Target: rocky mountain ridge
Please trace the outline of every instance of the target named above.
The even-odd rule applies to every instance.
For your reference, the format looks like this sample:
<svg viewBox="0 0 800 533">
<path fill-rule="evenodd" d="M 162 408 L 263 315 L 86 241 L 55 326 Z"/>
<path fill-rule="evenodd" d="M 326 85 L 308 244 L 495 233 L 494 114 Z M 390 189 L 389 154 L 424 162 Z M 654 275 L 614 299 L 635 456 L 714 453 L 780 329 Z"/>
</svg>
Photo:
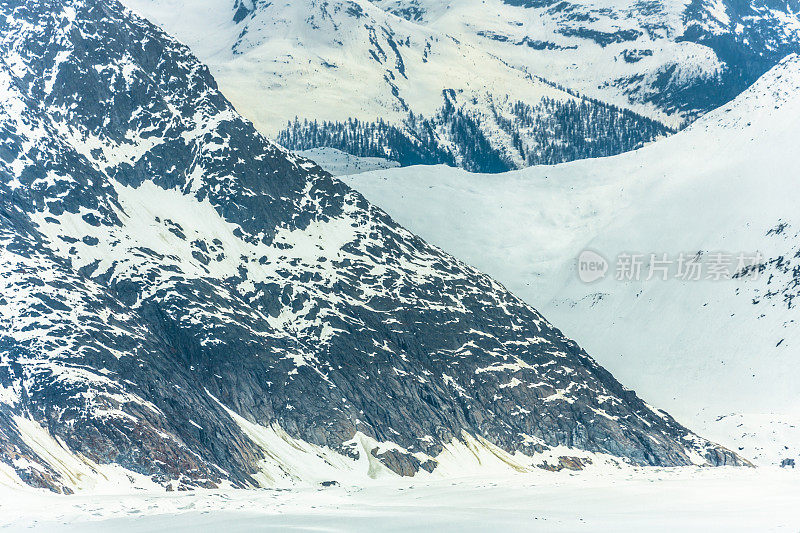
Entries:
<svg viewBox="0 0 800 533">
<path fill-rule="evenodd" d="M 791 371 L 799 342 L 797 303 L 800 292 L 800 222 L 795 205 L 800 192 L 797 177 L 795 140 L 800 133 L 800 58 L 791 54 L 730 103 L 704 116 L 684 131 L 642 149 L 618 156 L 489 176 L 440 167 L 418 167 L 382 171 L 342 178 L 412 231 L 495 277 L 526 301 L 533 304 L 592 353 L 602 365 L 652 403 L 666 408 L 686 425 L 761 464 L 778 466 L 785 460 L 800 460 L 799 386 Z M 594 280 L 579 276 L 578 260 L 588 250 L 590 259 L 606 261 L 608 270 Z M 641 275 L 632 275 L 638 262 Z"/>
<path fill-rule="evenodd" d="M 499 453 L 532 455 L 562 448 L 613 456 L 636 465 L 745 464 L 738 456 L 691 433 L 666 414 L 645 404 L 539 314 L 492 279 L 424 242 L 319 167 L 269 142 L 223 98 L 207 68 L 182 45 L 113 0 L 7 0 L 0 4 L 0 230 L 3 245 L 0 255 L 0 461 L 3 471 L 32 485 L 67 492 L 111 468 L 132 480 L 142 478 L 171 488 L 274 485 L 280 480 L 305 480 L 278 451 L 288 447 L 325 466 L 326 476 L 368 463 L 367 476 L 385 470 L 406 476 L 437 469 L 440 456 L 456 443 L 475 443 Z"/>
</svg>

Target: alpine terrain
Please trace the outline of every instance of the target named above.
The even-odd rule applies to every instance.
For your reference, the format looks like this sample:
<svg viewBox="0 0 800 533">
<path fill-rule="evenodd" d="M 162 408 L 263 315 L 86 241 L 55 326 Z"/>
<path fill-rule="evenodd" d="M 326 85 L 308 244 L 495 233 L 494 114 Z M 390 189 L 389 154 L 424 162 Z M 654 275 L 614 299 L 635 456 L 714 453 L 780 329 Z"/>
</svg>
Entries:
<svg viewBox="0 0 800 533">
<path fill-rule="evenodd" d="M 800 53 L 800 5 L 799 1 L 659 0 L 625 3 L 606 0 L 357 0 L 270 2 L 262 0 L 125 0 L 126 4 L 175 35 L 208 63 L 227 97 L 263 133 L 292 150 L 331 148 L 360 157 L 378 157 L 406 165 L 441 163 L 481 173 L 618 154 L 664 136 L 734 98 L 789 53 Z"/>
<path fill-rule="evenodd" d="M 500 284 L 406 231 L 380 210 L 315 165 L 270 143 L 223 98 L 207 68 L 185 47 L 114 0 L 6 0 L 0 3 L 0 284 L 0 459 L 4 473 L 34 486 L 69 492 L 112 478 L 176 488 L 273 486 L 298 482 L 331 484 L 348 476 L 421 475 L 487 454 L 514 469 L 580 469 L 593 460 L 642 465 L 747 465 L 732 452 L 700 438 L 620 384 L 577 345 Z"/>
<path fill-rule="evenodd" d="M 795 370 L 799 340 L 797 323 L 800 276 L 800 220 L 798 214 L 797 140 L 800 130 L 800 59 L 794 54 L 779 63 L 731 103 L 704 116 L 685 131 L 637 151 L 613 157 L 490 176 L 475 175 L 440 167 L 419 167 L 378 172 L 345 179 L 412 230 L 496 277 L 528 302 L 535 302 L 594 354 L 601 363 L 656 404 L 665 406 L 689 425 L 762 464 L 791 466 L 800 460 L 800 389 Z M 607 270 L 581 281 L 576 268 L 587 250 L 590 262 L 606 261 Z"/>
</svg>

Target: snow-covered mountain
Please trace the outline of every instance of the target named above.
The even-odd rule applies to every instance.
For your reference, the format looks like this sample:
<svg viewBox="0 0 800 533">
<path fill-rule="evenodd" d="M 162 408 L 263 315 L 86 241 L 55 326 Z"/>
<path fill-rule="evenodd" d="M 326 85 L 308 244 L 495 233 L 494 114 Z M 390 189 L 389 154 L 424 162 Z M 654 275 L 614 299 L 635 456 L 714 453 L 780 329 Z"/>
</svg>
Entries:
<svg viewBox="0 0 800 533">
<path fill-rule="evenodd" d="M 313 164 L 268 142 L 223 98 L 207 68 L 184 47 L 113 0 L 19 0 L 0 3 L 0 282 L 0 472 L 33 485 L 68 492 L 110 479 L 161 484 L 170 487 L 332 482 L 348 476 L 410 475 L 453 468 L 459 457 L 482 465 L 488 460 L 515 468 L 576 469 L 604 457 L 641 465 L 744 464 L 738 456 L 691 433 L 666 414 L 645 404 L 536 312 L 495 281 L 409 233 L 358 194 Z"/>
<path fill-rule="evenodd" d="M 458 36 L 394 16 L 367 0 L 301 0 L 277 2 L 235 0 L 126 0 L 126 4 L 156 23 L 190 47 L 210 67 L 224 94 L 263 133 L 295 151 L 329 146 L 362 157 L 381 157 L 407 164 L 447 163 L 476 171 L 493 172 L 543 163 L 551 163 L 620 153 L 670 133 L 664 125 L 598 101 L 583 98 L 539 78 L 538 74 L 510 66 L 505 60 Z"/>
<path fill-rule="evenodd" d="M 258 0 L 125 0 L 130 6 L 190 46 L 206 62 L 237 109 L 253 121 L 262 132 L 297 151 L 327 146 L 361 157 L 381 157 L 408 164 L 444 163 L 476 171 L 490 172 L 620 153 L 669 133 L 663 126 L 617 107 L 633 110 L 676 128 L 731 100 L 789 53 L 800 52 L 800 5 L 797 1 L 657 0 L 625 4 L 607 0 L 558 1 L 544 0 L 358 0 L 270 2 Z M 596 100 L 576 97 L 574 90 Z"/>
<path fill-rule="evenodd" d="M 635 152 L 614 157 L 488 176 L 439 167 L 420 167 L 383 171 L 345 179 L 411 230 L 496 277 L 528 302 L 536 302 L 615 374 L 693 427 L 761 462 L 774 464 L 786 459 L 800 460 L 800 387 L 795 370 L 800 339 L 797 300 L 800 277 L 800 220 L 796 204 L 800 193 L 797 143 L 800 127 L 800 58 L 789 56 L 728 105 L 706 115 L 686 130 Z M 578 257 L 586 249 L 604 256 L 610 268 L 604 280 L 586 285 L 576 274 Z M 642 281 L 617 281 L 620 254 L 641 255 Z M 676 279 L 681 253 L 705 265 L 700 281 Z M 711 265 L 716 261 L 737 278 L 715 281 Z M 659 269 L 648 282 L 650 265 L 669 267 L 667 282 Z M 751 262 L 757 263 L 758 279 L 752 279 Z"/>
<path fill-rule="evenodd" d="M 800 3 L 796 0 L 652 0 L 632 2 L 609 0 L 456 0 L 374 0 L 374 4 L 434 30 L 449 34 L 503 59 L 509 65 L 546 78 L 600 99 L 636 109 L 676 126 L 728 102 L 788 54 L 800 52 Z"/>
</svg>

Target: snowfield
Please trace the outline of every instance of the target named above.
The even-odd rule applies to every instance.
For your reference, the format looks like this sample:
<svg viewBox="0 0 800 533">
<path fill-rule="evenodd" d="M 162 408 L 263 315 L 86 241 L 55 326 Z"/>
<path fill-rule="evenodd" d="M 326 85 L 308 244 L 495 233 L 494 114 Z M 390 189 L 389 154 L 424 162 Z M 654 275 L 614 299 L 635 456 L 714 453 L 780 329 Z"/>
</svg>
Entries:
<svg viewBox="0 0 800 533">
<path fill-rule="evenodd" d="M 297 152 L 298 155 L 312 160 L 325 170 L 336 176 L 349 175 L 378 170 L 382 170 L 399 167 L 399 163 L 384 158 L 372 157 L 358 157 L 336 149 L 327 147 L 323 147 Z"/>
<path fill-rule="evenodd" d="M 693 429 L 762 464 L 775 464 L 785 459 L 800 459 L 800 387 L 796 372 L 800 335 L 796 298 L 800 284 L 800 220 L 797 209 L 800 186 L 797 168 L 797 140 L 800 128 L 800 59 L 790 56 L 727 106 L 710 113 L 682 133 L 621 156 L 530 169 L 499 175 L 478 175 L 442 167 L 423 167 L 366 173 L 344 179 L 412 231 L 495 277 L 528 302 L 534 302 L 567 334 L 581 342 L 611 373 Z M 713 257 L 716 253 L 761 255 L 760 277 L 716 281 L 646 280 L 652 253 L 659 258 L 665 253 L 675 262 L 679 255 Z M 598 252 L 611 263 L 605 280 L 584 284 L 577 277 L 577 257 L 586 249 Z M 616 280 L 615 260 L 625 254 L 642 254 L 644 275 L 640 282 Z"/>
<path fill-rule="evenodd" d="M 264 531 L 388 532 L 399 531 L 481 532 L 490 528 L 510 532 L 612 532 L 629 531 L 668 532 L 794 532 L 800 530 L 800 517 L 795 510 L 800 496 L 800 477 L 797 472 L 775 469 L 707 469 L 681 468 L 569 474 L 549 472 L 456 478 L 448 480 L 410 480 L 378 481 L 361 487 L 349 486 L 325 488 L 309 487 L 292 490 L 201 491 L 174 493 L 143 491 L 131 494 L 83 494 L 65 497 L 35 491 L 0 487 L 0 529 L 7 531 L 70 532 L 177 532 L 222 531 L 229 533 Z"/>
</svg>

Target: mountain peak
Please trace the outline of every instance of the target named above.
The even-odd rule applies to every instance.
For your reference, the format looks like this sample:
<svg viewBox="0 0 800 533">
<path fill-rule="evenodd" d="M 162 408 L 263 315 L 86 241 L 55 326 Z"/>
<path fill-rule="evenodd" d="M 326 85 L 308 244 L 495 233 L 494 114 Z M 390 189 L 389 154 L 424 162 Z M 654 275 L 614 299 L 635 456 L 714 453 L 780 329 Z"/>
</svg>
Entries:
<svg viewBox="0 0 800 533">
<path fill-rule="evenodd" d="M 781 61 L 728 105 L 709 113 L 681 132 L 641 149 L 618 156 L 546 167 L 536 167 L 500 176 L 478 175 L 440 168 L 391 169 L 345 179 L 414 232 L 494 276 L 526 301 L 535 303 L 569 334 L 578 337 L 604 367 L 684 421 L 762 463 L 776 465 L 798 454 L 796 414 L 800 398 L 795 375 L 786 372 L 796 354 L 786 347 L 800 343 L 797 317 L 800 229 L 796 200 L 800 193 L 796 169 L 796 140 L 800 132 L 800 63 L 794 54 Z M 587 285 L 577 274 L 576 259 L 588 249 L 606 258 L 609 268 L 606 278 Z M 719 257 L 730 279 L 680 279 L 680 259 L 695 256 L 705 270 Z M 635 281 L 621 281 L 618 268 L 625 268 L 625 259 L 638 254 L 643 262 L 643 276 Z M 661 261 L 671 267 L 666 280 L 645 279 L 644 269 Z M 442 203 L 459 205 L 458 213 L 442 211 Z M 739 259 L 758 265 L 739 267 Z"/>
<path fill-rule="evenodd" d="M 0 4 L 0 56 L 13 59 L 0 69 L 4 97 L 0 111 L 0 231 L 4 244 L 0 260 L 4 298 L 0 300 L 0 459 L 30 484 L 68 491 L 112 468 L 168 486 L 271 485 L 303 479 L 276 450 L 288 441 L 344 471 L 367 466 L 405 476 L 435 470 L 448 447 L 479 442 L 488 449 L 520 454 L 532 469 L 538 465 L 536 454 L 566 448 L 643 465 L 745 464 L 737 455 L 698 437 L 623 387 L 582 349 L 496 281 L 422 241 L 316 165 L 288 153 L 265 140 L 221 95 L 206 68 L 184 47 L 113 0 L 20 1 Z"/>
</svg>

